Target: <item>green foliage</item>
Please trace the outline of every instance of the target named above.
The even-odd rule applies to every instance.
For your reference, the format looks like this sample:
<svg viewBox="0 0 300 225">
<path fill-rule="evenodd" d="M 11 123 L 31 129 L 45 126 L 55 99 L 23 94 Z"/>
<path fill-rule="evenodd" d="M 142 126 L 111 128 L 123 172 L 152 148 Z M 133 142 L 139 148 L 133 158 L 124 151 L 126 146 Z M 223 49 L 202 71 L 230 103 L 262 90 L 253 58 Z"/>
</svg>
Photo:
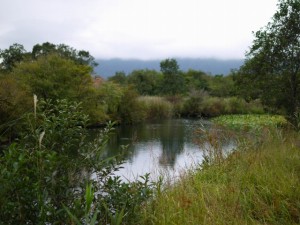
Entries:
<svg viewBox="0 0 300 225">
<path fill-rule="evenodd" d="M 279 115 L 256 115 L 252 114 L 250 115 L 225 115 L 214 118 L 212 121 L 220 125 L 234 129 L 241 130 L 246 130 L 253 129 L 257 130 L 260 129 L 264 127 L 272 128 L 281 127 L 286 127 L 288 123 L 284 117 Z"/>
<path fill-rule="evenodd" d="M 220 75 L 216 75 L 212 77 L 207 77 L 209 86 L 209 92 L 211 96 L 223 97 L 227 97 L 232 96 L 234 92 L 234 88 L 233 77 L 229 75 L 227 76 Z"/>
<path fill-rule="evenodd" d="M 146 116 L 145 111 L 143 105 L 139 103 L 138 99 L 138 95 L 136 91 L 131 87 L 130 86 L 126 88 L 125 87 L 119 108 L 118 114 L 122 123 L 136 123 L 144 121 Z"/>
<path fill-rule="evenodd" d="M 105 82 L 99 86 L 96 91 L 97 91 L 97 106 L 102 108 L 103 112 L 109 117 L 107 118 L 111 120 L 115 120 L 119 119 L 118 116 L 119 109 L 121 102 L 122 98 L 124 94 L 123 88 L 119 85 L 113 82 Z"/>
<path fill-rule="evenodd" d="M 129 74 L 128 77 L 128 83 L 133 85 L 136 89 L 140 95 L 153 95 L 157 94 L 161 92 L 160 88 L 161 90 L 162 75 L 154 70 L 136 70 Z"/>
<path fill-rule="evenodd" d="M 114 76 L 108 78 L 108 81 L 111 81 L 121 85 L 123 85 L 127 84 L 127 78 L 125 72 L 116 72 Z"/>
<path fill-rule="evenodd" d="M 94 67 L 98 65 L 95 61 L 94 57 L 90 55 L 89 51 L 81 50 L 77 50 L 69 46 L 62 44 L 57 45 L 47 42 L 41 44 L 37 44 L 33 47 L 32 52 L 26 52 L 23 45 L 15 43 L 16 44 L 11 45 L 8 49 L 0 50 L 0 58 L 2 61 L 0 65 L 0 69 L 8 71 L 12 71 L 16 65 L 22 61 L 28 61 L 37 60 L 40 56 L 44 56 L 54 54 L 60 55 L 62 57 L 74 61 L 76 64 L 89 66 Z"/>
<path fill-rule="evenodd" d="M 192 90 L 189 94 L 189 96 L 185 98 L 183 102 L 183 106 L 180 112 L 182 116 L 199 117 L 212 117 L 219 116 L 225 114 L 248 114 L 253 113 L 260 114 L 265 112 L 262 106 L 259 101 L 246 102 L 246 101 L 240 98 L 234 97 L 221 98 L 219 97 L 212 97 L 208 95 L 206 91 L 200 91 Z"/>
<path fill-rule="evenodd" d="M 202 113 L 202 108 L 203 100 L 208 97 L 208 93 L 202 90 L 198 90 L 192 89 L 189 93 L 189 95 L 187 99 L 184 102 L 183 109 L 182 107 L 181 113 L 182 115 L 190 117 L 200 117 Z"/>
<path fill-rule="evenodd" d="M 169 118 L 171 117 L 173 112 L 172 105 L 171 103 L 161 97 L 153 96 L 142 96 L 138 98 L 138 102 L 142 105 L 143 105 L 145 112 L 146 116 L 146 120 L 164 119 Z"/>
<path fill-rule="evenodd" d="M 174 95 L 178 94 L 183 93 L 185 89 L 185 85 L 183 76 L 179 69 L 179 65 L 175 59 L 167 59 L 160 62 L 161 73 L 162 72 L 163 74 L 162 88 L 162 92 L 167 95 Z"/>
<path fill-rule="evenodd" d="M 6 75 L 0 75 L 0 135 L 0 141 L 7 141 L 11 140 L 11 138 L 17 134 L 17 130 L 20 129 L 19 123 L 16 121 L 32 108 L 31 97 L 28 92 L 25 86 L 21 84 L 19 80 L 12 76 Z"/>
<path fill-rule="evenodd" d="M 178 117 L 180 117 L 182 115 L 184 104 L 184 97 L 180 95 L 175 95 L 171 96 L 167 96 L 164 98 L 172 104 L 173 112 L 173 116 Z"/>
<path fill-rule="evenodd" d="M 83 50 L 77 50 L 67 45 L 63 44 L 56 45 L 48 42 L 46 42 L 42 44 L 38 44 L 34 45 L 31 54 L 33 59 L 37 59 L 41 56 L 51 55 L 52 54 L 56 54 L 66 59 L 72 60 L 73 61 L 77 64 L 81 65 L 85 65 L 89 66 L 94 67 L 98 65 L 95 61 L 94 57 L 90 55 L 91 54 L 87 51 Z"/>
<path fill-rule="evenodd" d="M 12 71 L 15 66 L 24 59 L 26 51 L 25 52 L 24 46 L 16 43 L 12 45 L 7 49 L 3 50 L 0 49 L 0 70 L 11 71 Z"/>
<path fill-rule="evenodd" d="M 300 32 L 300 18 L 299 14 L 300 8 L 300 2 L 297 0 L 279 0 L 278 5 L 278 9 L 274 15 L 271 22 L 266 26 L 255 33 L 255 39 L 252 46 L 247 54 L 247 59 L 244 66 L 240 69 L 239 74 L 235 78 L 240 90 L 243 90 L 242 94 L 250 98 L 261 98 L 262 102 L 267 105 L 277 109 L 284 108 L 289 118 L 293 121 L 294 113 L 297 112 L 300 105 L 299 88 L 300 81 L 299 77 L 300 73 L 300 64 L 299 60 L 300 54 L 300 47 L 299 49 L 300 40 L 299 36 Z"/>
<path fill-rule="evenodd" d="M 1 163 L 1 173 L 0 178 L 1 182 L 1 201 L 6 203 L 1 205 L 1 220 L 7 224 L 24 224 L 29 223 L 33 224 L 60 221 L 67 221 L 67 216 L 62 209 L 62 204 L 70 206 L 80 193 L 74 189 L 81 187 L 86 179 L 78 179 L 82 174 L 85 168 L 90 174 L 91 168 L 90 162 L 86 158 L 87 151 L 95 151 L 95 149 L 86 150 L 83 141 L 85 134 L 84 126 L 88 118 L 78 111 L 79 104 L 71 104 L 63 100 L 52 103 L 42 101 L 37 110 L 36 114 L 28 114 L 24 132 L 20 136 L 19 141 L 9 146 L 0 159 Z"/>
<path fill-rule="evenodd" d="M 86 125 L 89 117 L 82 113 L 80 104 L 63 100 L 52 101 L 50 100 L 37 102 L 35 98 L 35 112 L 25 116 L 24 129 L 17 141 L 6 148 L 0 156 L 0 202 L 5 204 L 0 204 L 0 224 L 109 224 L 126 224 L 130 223 L 135 224 L 138 217 L 137 211 L 141 209 L 143 203 L 153 195 L 155 184 L 149 182 L 149 175 L 143 176 L 141 181 L 134 183 L 125 183 L 117 176 L 112 177 L 112 173 L 118 169 L 122 160 L 120 156 L 103 159 L 103 151 L 108 140 L 113 124 L 108 124 L 94 141 L 86 141 L 87 134 Z"/>
<path fill-rule="evenodd" d="M 121 220 L 117 218 L 121 212 L 123 222 L 126 221 L 126 224 L 138 224 L 140 221 L 140 213 L 142 209 L 146 202 L 151 200 L 159 183 L 155 182 L 150 182 L 149 179 L 150 174 L 145 175 L 140 177 L 136 182 L 132 183 L 125 183 L 121 181 L 120 177 L 110 178 L 107 183 L 106 187 L 104 187 L 104 191 L 108 194 L 107 195 L 103 195 L 101 200 L 105 203 L 102 207 L 111 213 L 110 217 L 111 221 Z M 117 211 L 118 213 L 112 213 Z"/>
<path fill-rule="evenodd" d="M 64 44 L 56 45 L 47 42 L 42 44 L 38 44 L 34 46 L 32 52 L 25 52 L 23 45 L 15 44 L 4 50 L 0 50 L 1 71 L 1 82 L 9 84 L 7 88 L 2 85 L 0 92 L 4 92 L 4 90 L 12 91 L 14 88 L 16 96 L 26 93 L 30 95 L 35 94 L 43 98 L 60 99 L 68 99 L 72 101 L 82 101 L 86 112 L 91 116 L 91 122 L 96 123 L 103 122 L 107 116 L 98 108 L 96 92 L 92 85 L 92 80 L 91 75 L 93 68 L 97 64 L 87 50 L 77 50 Z M 3 105 L 4 110 L 9 109 L 16 104 L 11 101 L 13 98 L 9 96 L 10 92 L 6 95 L 2 94 L 1 99 L 5 101 Z M 14 115 L 15 113 L 10 110 L 5 113 Z M 24 98 L 25 107 L 28 99 Z M 5 120 L 4 123 L 9 123 L 9 120 Z M 7 80 L 15 81 L 16 84 Z M 22 109 L 21 105 L 19 108 Z"/>
<path fill-rule="evenodd" d="M 43 97 L 43 98 L 60 99 L 66 98 L 70 100 L 74 100 L 78 101 L 83 100 L 91 88 L 91 67 L 84 65 L 77 65 L 74 61 L 67 59 L 63 58 L 56 54 L 50 54 L 52 55 L 41 56 L 35 61 L 24 62 L 24 63 L 18 65 L 13 72 L 14 76 L 21 78 L 30 88 L 31 93 Z"/>
<path fill-rule="evenodd" d="M 182 177 L 176 184 L 168 187 L 155 198 L 144 211 L 144 215 L 143 224 L 207 224 L 211 225 L 238 224 L 298 224 L 300 221 L 300 191 L 298 187 L 300 184 L 299 174 L 300 170 L 299 164 L 300 156 L 299 148 L 294 145 L 295 141 L 294 134 L 288 133 L 288 135 L 283 137 L 276 134 L 281 133 L 277 130 L 278 133 L 267 132 L 264 137 L 263 142 L 258 148 L 252 149 L 247 146 L 252 146 L 251 141 L 256 142 L 256 140 L 248 140 L 247 145 L 241 146 L 220 164 L 213 164 L 200 170 L 191 172 Z"/>
<path fill-rule="evenodd" d="M 186 82 L 187 89 L 190 90 L 208 90 L 208 87 L 207 76 L 204 72 L 200 71 L 192 70 L 191 69 L 184 73 L 184 77 Z"/>
</svg>

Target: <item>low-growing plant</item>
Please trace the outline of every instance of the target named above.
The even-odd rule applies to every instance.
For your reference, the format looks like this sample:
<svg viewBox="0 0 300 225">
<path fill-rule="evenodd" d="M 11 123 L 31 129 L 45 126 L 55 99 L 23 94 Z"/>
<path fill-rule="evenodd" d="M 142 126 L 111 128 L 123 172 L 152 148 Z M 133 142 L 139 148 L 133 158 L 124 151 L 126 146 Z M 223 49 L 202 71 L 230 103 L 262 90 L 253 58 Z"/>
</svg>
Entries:
<svg viewBox="0 0 300 225">
<path fill-rule="evenodd" d="M 264 127 L 273 128 L 282 127 L 286 127 L 288 124 L 287 120 L 282 116 L 280 115 L 274 115 L 260 114 L 258 115 L 251 114 L 247 115 L 223 115 L 212 119 L 213 122 L 226 127 L 238 130 L 260 129 Z"/>
</svg>

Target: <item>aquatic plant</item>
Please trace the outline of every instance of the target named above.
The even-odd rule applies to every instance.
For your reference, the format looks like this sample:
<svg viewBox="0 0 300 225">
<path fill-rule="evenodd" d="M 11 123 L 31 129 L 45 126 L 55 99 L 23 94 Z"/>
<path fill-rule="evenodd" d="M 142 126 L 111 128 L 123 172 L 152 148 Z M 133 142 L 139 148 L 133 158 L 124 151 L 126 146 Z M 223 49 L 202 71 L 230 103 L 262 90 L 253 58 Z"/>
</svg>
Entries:
<svg viewBox="0 0 300 225">
<path fill-rule="evenodd" d="M 250 114 L 246 115 L 223 115 L 212 119 L 211 121 L 217 124 L 230 128 L 239 130 L 256 129 L 264 127 L 272 128 L 281 127 L 287 126 L 288 124 L 287 120 L 282 116 L 280 115 L 276 115 L 258 114 L 256 115 Z"/>
</svg>

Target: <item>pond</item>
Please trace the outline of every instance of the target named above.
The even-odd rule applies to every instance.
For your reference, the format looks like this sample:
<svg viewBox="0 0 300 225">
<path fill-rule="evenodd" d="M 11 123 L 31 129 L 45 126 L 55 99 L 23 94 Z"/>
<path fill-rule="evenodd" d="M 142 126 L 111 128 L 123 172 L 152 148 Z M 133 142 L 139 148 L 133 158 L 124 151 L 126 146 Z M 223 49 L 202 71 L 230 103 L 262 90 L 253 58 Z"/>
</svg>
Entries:
<svg viewBox="0 0 300 225">
<path fill-rule="evenodd" d="M 114 174 L 120 175 L 123 180 L 132 181 L 147 173 L 150 173 L 150 179 L 155 180 L 158 176 L 163 175 L 173 179 L 179 176 L 184 171 L 200 164 L 203 159 L 203 151 L 195 142 L 196 138 L 198 138 L 195 131 L 201 127 L 205 129 L 209 128 L 211 124 L 210 122 L 205 120 L 179 119 L 172 119 L 163 121 L 134 125 L 123 125 L 116 128 L 107 146 L 106 153 L 107 157 L 116 155 L 120 149 L 120 145 L 128 145 L 125 154 L 124 162 L 121 169 Z"/>
</svg>

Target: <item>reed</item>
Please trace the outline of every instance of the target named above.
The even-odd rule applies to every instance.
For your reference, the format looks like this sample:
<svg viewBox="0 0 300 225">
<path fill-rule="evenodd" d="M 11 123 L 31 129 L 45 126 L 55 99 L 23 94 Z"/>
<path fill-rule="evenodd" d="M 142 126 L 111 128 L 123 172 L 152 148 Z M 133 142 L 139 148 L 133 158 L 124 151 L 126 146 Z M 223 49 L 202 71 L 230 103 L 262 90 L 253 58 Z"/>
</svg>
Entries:
<svg viewBox="0 0 300 225">
<path fill-rule="evenodd" d="M 170 118 L 172 115 L 173 110 L 172 105 L 171 103 L 166 100 L 162 97 L 154 96 L 141 96 L 138 98 L 138 102 L 143 105 L 144 108 L 146 113 L 146 120 L 150 120 L 161 119 Z"/>
</svg>

